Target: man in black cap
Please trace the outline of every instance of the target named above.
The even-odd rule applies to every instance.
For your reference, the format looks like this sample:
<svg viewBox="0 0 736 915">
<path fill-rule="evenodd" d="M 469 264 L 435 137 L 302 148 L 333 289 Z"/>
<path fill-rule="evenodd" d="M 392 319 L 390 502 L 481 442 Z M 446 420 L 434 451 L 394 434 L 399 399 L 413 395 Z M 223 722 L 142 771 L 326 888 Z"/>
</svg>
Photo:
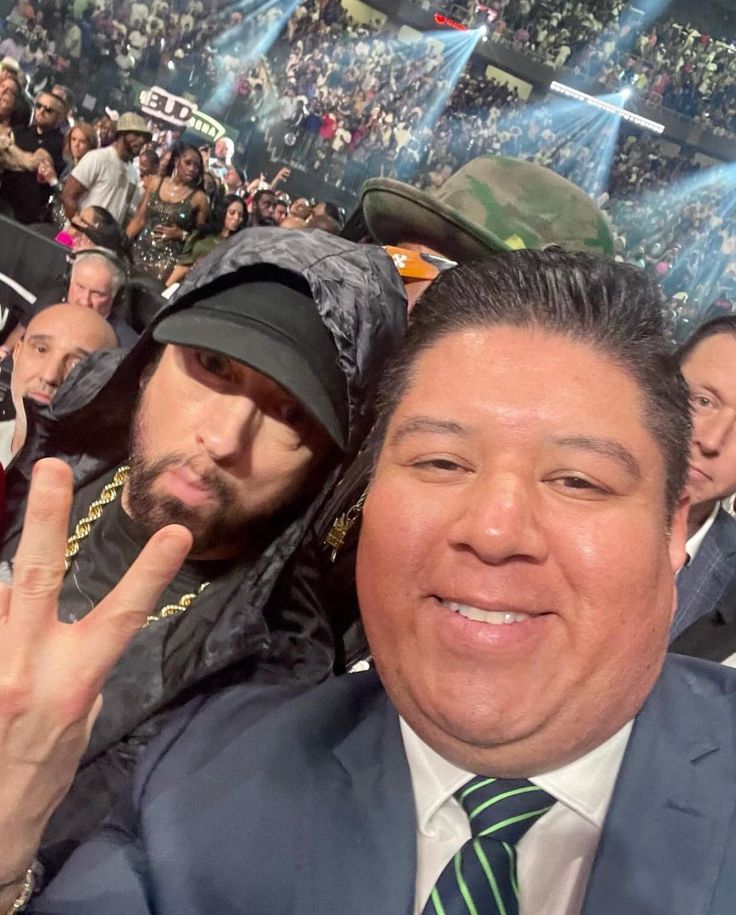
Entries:
<svg viewBox="0 0 736 915">
<path fill-rule="evenodd" d="M 294 604 L 285 567 L 325 494 L 332 489 L 343 461 L 356 451 L 371 422 L 372 390 L 381 362 L 404 332 L 406 305 L 400 281 L 388 257 L 379 248 L 356 245 L 319 232 L 287 233 L 277 229 L 258 229 L 228 247 L 222 256 L 189 275 L 175 301 L 159 314 L 127 357 L 118 351 L 91 358 L 70 377 L 47 409 L 27 403 L 29 434 L 7 477 L 5 561 L 15 555 L 30 472 L 37 458 L 49 455 L 63 458 L 74 470 L 75 489 L 59 615 L 66 622 L 81 620 L 121 579 L 152 532 L 173 521 L 186 526 L 194 539 L 189 557 L 104 687 L 104 707 L 71 790 L 47 830 L 42 857 L 50 873 L 97 824 L 120 793 L 138 755 L 185 694 L 223 680 L 318 681 L 329 674 L 334 660 L 329 628 L 319 616 Z"/>
</svg>

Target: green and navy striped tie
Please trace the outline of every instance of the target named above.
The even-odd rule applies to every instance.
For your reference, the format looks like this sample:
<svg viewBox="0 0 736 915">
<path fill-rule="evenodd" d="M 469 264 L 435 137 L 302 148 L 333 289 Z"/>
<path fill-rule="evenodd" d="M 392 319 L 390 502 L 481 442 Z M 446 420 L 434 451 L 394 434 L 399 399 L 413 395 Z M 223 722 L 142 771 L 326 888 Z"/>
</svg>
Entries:
<svg viewBox="0 0 736 915">
<path fill-rule="evenodd" d="M 468 816 L 472 835 L 443 870 L 423 911 L 423 915 L 518 915 L 518 888 L 516 876 L 516 845 L 531 826 L 554 805 L 555 799 L 526 779 L 496 779 L 477 775 L 455 794 Z"/>
</svg>

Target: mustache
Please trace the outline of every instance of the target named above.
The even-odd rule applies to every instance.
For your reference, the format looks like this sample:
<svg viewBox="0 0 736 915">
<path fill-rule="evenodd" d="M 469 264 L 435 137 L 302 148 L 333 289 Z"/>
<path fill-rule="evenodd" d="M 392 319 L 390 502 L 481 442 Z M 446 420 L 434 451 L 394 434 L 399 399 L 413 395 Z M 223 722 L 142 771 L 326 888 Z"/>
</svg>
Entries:
<svg viewBox="0 0 736 915">
<path fill-rule="evenodd" d="M 201 467 L 196 459 L 183 454 L 171 453 L 149 462 L 132 453 L 130 462 L 131 470 L 131 481 L 138 486 L 146 486 L 152 483 L 164 472 L 169 469 L 184 468 L 198 476 L 203 485 L 210 489 L 218 502 L 222 504 L 229 504 L 237 501 L 237 494 L 234 488 L 221 474 L 215 467 Z"/>
</svg>

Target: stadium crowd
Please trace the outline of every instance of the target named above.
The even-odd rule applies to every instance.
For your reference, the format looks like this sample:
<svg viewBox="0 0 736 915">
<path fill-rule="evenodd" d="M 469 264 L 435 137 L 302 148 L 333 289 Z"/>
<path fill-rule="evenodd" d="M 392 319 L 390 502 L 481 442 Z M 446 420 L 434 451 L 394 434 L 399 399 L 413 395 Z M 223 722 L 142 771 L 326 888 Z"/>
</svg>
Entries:
<svg viewBox="0 0 736 915">
<path fill-rule="evenodd" d="M 381 175 L 435 190 L 465 162 L 483 153 L 519 156 L 552 168 L 603 202 L 615 229 L 619 254 L 664 276 L 676 314 L 687 313 L 688 325 L 716 302 L 730 302 L 736 293 L 730 226 L 716 172 L 698 188 L 697 176 L 706 171 L 691 152 L 661 153 L 659 144 L 617 126 L 611 170 L 601 169 L 590 138 L 580 143 L 567 135 L 552 103 L 525 103 L 514 84 L 501 83 L 471 63 L 452 87 L 443 84 L 443 48 L 431 43 L 419 63 L 409 44 L 399 43 L 379 18 L 370 23 L 354 23 L 337 0 L 311 0 L 299 5 L 266 56 L 255 56 L 254 37 L 279 28 L 279 11 L 274 7 L 248 21 L 225 3 L 206 7 L 196 2 L 86 6 L 83 10 L 18 1 L 6 17 L 2 52 L 16 58 L 29 73 L 32 86 L 72 85 L 80 114 L 87 89 L 77 63 L 82 55 L 97 70 L 100 87 L 109 86 L 107 110 L 135 105 L 132 78 L 203 98 L 217 99 L 225 121 L 262 126 L 274 161 L 324 176 L 325 184 L 357 196 L 364 179 Z M 723 43 L 665 19 L 641 30 L 635 15 L 621 3 L 541 5 L 527 0 L 467 5 L 468 22 L 487 22 L 492 40 L 512 40 L 516 48 L 599 79 L 608 89 L 627 84 L 690 116 L 705 117 L 704 100 L 711 123 L 724 130 L 733 86 L 730 51 Z M 138 268 L 145 264 L 156 280 L 167 281 L 178 261 L 205 234 L 216 237 L 223 197 L 243 187 L 245 160 L 234 166 L 231 151 L 201 170 L 211 222 L 200 204 L 196 220 L 169 231 L 180 236 L 149 250 L 150 232 L 144 228 L 134 246 Z M 112 118 L 103 113 L 76 147 L 85 151 L 112 140 Z M 27 177 L 12 200 L 26 223 L 46 218 L 34 203 L 31 214 L 22 212 L 39 194 Z M 150 153 L 167 160 L 175 132 L 155 128 Z M 676 203 L 677 218 L 661 203 L 684 177 L 694 186 L 691 194 Z M 69 149 L 55 164 L 61 184 L 77 161 Z M 60 191 L 52 199 L 52 211 L 60 231 L 66 222 Z M 692 95 L 698 94 L 697 106 L 685 109 L 670 96 Z M 427 117 L 430 100 L 448 95 L 444 109 Z M 719 240 L 715 265 L 704 227 Z M 145 167 L 134 202 L 144 195 Z M 283 215 L 289 204 L 286 200 L 276 210 Z M 69 112 L 60 111 L 62 127 Z"/>
<path fill-rule="evenodd" d="M 716 131 L 733 133 L 736 128 L 736 99 L 734 89 L 736 74 L 732 43 L 726 35 L 714 36 L 704 33 L 689 22 L 683 24 L 665 16 L 654 24 L 645 21 L 646 11 L 608 0 L 595 3 L 566 2 L 552 6 L 533 0 L 498 0 L 494 2 L 474 4 L 468 19 L 488 24 L 492 40 L 508 43 L 556 69 L 567 67 L 585 80 L 595 79 L 610 89 L 630 86 L 651 104 L 663 106 L 712 126 Z"/>
</svg>

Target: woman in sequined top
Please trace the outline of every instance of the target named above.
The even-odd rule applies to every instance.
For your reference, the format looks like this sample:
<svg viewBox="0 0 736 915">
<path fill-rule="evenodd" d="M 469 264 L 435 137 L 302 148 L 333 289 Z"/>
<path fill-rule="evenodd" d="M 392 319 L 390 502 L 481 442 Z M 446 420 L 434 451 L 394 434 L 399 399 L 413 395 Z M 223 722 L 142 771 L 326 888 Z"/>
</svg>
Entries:
<svg viewBox="0 0 736 915">
<path fill-rule="evenodd" d="M 151 176 L 146 181 L 144 197 L 126 230 L 128 237 L 133 240 L 132 249 L 134 272 L 146 275 L 162 282 L 166 279 L 180 255 L 189 233 L 205 224 L 209 210 L 208 200 L 202 188 L 204 165 L 198 149 L 190 144 L 180 143 L 174 147 L 165 178 Z"/>
</svg>

